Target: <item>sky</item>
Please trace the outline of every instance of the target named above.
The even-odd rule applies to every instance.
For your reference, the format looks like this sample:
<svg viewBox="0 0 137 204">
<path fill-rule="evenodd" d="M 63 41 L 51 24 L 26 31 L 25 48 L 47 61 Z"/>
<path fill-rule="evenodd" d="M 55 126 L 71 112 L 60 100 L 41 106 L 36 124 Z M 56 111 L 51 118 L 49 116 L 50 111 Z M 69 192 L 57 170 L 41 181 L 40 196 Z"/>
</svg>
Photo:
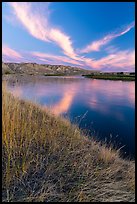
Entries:
<svg viewBox="0 0 137 204">
<path fill-rule="evenodd" d="M 103 71 L 135 71 L 135 2 L 2 2 L 2 61 L 7 62 L 29 62 L 43 64 L 69 65 L 70 66 L 78 67 L 90 70 Z"/>
</svg>

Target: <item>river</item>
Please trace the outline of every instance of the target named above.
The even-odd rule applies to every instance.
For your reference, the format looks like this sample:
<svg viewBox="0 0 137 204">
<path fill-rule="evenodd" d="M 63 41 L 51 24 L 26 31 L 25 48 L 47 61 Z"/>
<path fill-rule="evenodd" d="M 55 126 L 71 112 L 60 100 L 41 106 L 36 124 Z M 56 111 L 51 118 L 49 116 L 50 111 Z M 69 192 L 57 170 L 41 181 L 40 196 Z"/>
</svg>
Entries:
<svg viewBox="0 0 137 204">
<path fill-rule="evenodd" d="M 49 107 L 54 113 L 58 115 L 62 115 L 70 119 L 72 123 L 77 123 L 80 128 L 88 133 L 91 137 L 94 136 L 97 140 L 104 141 L 111 144 L 117 148 L 121 148 L 121 153 L 123 157 L 127 157 L 134 158 L 135 154 L 135 82 L 118 81 L 108 80 L 89 79 L 82 77 L 48 77 L 36 76 L 38 77 L 30 76 L 24 78 L 20 76 L 19 79 L 14 81 L 13 79 L 9 80 L 8 88 L 14 95 L 24 99 L 30 100 L 37 103 L 41 104 L 42 106 Z"/>
</svg>

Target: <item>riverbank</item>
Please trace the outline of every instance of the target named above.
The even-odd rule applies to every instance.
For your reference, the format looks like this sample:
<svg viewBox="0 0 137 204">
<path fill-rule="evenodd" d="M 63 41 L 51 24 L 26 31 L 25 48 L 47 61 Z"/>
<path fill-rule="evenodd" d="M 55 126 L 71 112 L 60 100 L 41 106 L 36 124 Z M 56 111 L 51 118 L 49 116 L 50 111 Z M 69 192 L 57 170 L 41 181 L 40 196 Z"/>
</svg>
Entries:
<svg viewBox="0 0 137 204">
<path fill-rule="evenodd" d="M 104 75 L 81 75 L 87 78 L 100 79 L 111 80 L 115 80 L 130 81 L 135 81 L 135 75 L 132 76 L 132 75 L 127 76 L 129 75 L 108 75 L 102 74 Z"/>
<path fill-rule="evenodd" d="M 79 129 L 75 125 L 71 125 L 69 121 L 57 116 L 53 115 L 50 111 L 32 103 L 14 98 L 11 94 L 7 93 L 5 86 L 3 84 L 2 97 L 2 152 L 2 156 L 3 202 L 7 201 L 14 202 L 64 202 L 93 202 L 130 201 L 134 201 L 135 192 L 135 172 L 134 161 L 120 159 L 119 152 L 111 148 L 107 148 L 100 143 L 83 135 Z"/>
</svg>

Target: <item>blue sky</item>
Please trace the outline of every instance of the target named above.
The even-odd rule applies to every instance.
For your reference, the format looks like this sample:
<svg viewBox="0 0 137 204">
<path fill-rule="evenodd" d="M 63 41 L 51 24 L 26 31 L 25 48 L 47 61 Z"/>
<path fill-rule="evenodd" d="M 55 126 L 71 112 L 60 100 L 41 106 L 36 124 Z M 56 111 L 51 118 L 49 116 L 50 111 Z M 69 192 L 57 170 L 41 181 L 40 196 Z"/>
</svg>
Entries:
<svg viewBox="0 0 137 204">
<path fill-rule="evenodd" d="M 8 3 L 3 1 L 2 6 L 2 45 L 3 61 L 12 62 L 32 62 L 48 64 L 61 64 L 75 66 L 87 69 L 107 71 L 134 71 L 135 67 L 135 27 L 134 23 L 135 19 L 135 4 L 132 2 L 54 2 L 50 3 L 44 2 L 31 2 L 33 3 L 25 2 L 13 2 Z"/>
</svg>

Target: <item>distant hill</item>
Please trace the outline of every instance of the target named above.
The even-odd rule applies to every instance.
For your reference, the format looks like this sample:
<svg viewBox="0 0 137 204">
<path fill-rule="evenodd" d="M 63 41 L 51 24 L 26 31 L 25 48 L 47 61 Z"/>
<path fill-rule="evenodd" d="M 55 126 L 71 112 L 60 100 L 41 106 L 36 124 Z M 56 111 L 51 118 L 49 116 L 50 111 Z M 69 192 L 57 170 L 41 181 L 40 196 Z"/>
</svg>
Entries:
<svg viewBox="0 0 137 204">
<path fill-rule="evenodd" d="M 81 69 L 81 68 L 74 67 L 61 65 L 52 65 L 46 64 L 28 63 L 6 63 L 2 62 L 2 74 L 20 74 L 37 75 L 76 75 L 89 74 L 93 72 L 93 71 Z"/>
</svg>

